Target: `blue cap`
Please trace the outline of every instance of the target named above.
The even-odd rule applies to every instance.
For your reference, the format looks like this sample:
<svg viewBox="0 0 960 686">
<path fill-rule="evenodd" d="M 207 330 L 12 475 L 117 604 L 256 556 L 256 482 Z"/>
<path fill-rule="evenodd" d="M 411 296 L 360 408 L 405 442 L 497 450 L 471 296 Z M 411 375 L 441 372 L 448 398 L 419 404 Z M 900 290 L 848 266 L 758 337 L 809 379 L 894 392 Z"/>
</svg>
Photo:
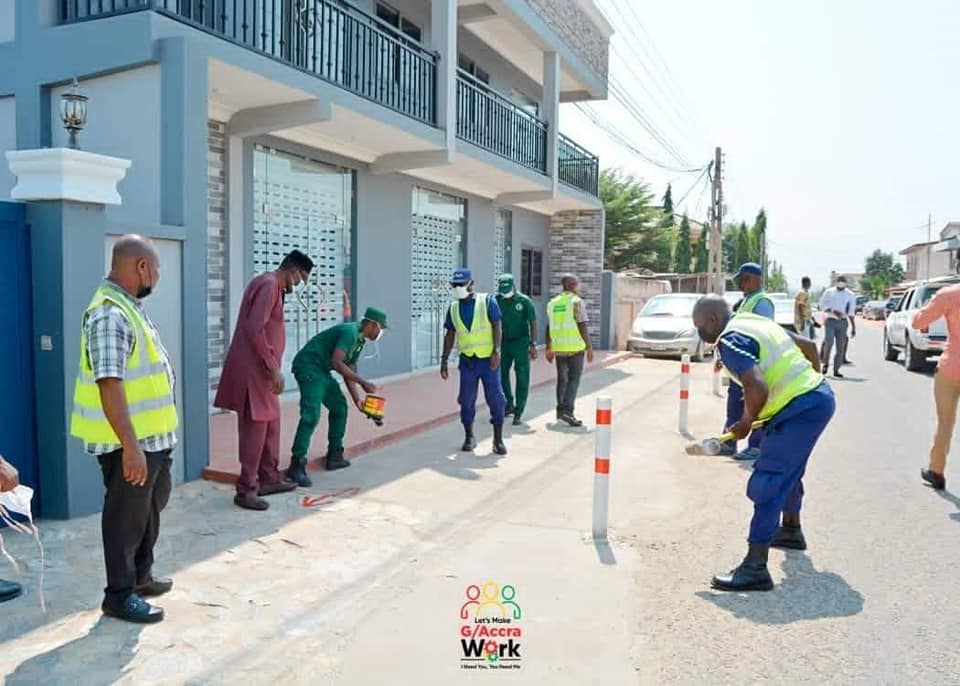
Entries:
<svg viewBox="0 0 960 686">
<path fill-rule="evenodd" d="M 455 271 L 451 280 L 451 284 L 456 285 L 466 285 L 472 281 L 472 271 L 466 268 L 462 268 Z"/>
<path fill-rule="evenodd" d="M 762 276 L 762 269 L 760 265 L 756 263 L 749 262 L 741 265 L 736 275 L 734 276 L 738 277 L 747 274 L 757 276 Z"/>
</svg>

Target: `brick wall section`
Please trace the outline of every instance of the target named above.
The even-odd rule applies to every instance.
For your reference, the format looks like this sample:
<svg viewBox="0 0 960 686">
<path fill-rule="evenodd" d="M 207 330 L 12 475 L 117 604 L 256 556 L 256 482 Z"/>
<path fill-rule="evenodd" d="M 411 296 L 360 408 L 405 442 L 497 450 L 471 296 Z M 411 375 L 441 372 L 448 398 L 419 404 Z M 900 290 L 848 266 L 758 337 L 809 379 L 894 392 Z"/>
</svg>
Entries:
<svg viewBox="0 0 960 686">
<path fill-rule="evenodd" d="M 586 12 L 581 8 L 576 0 L 526 0 L 529 4 L 551 29 L 555 32 L 606 82 L 608 76 L 609 44 Z"/>
<path fill-rule="evenodd" d="M 555 294 L 562 290 L 561 279 L 565 273 L 572 273 L 580 279 L 581 292 L 587 305 L 589 320 L 588 328 L 593 346 L 599 346 L 603 259 L 603 230 L 604 216 L 602 210 L 572 211 L 556 213 L 551 217 L 550 242 L 550 270 L 551 274 L 550 293 Z"/>
<path fill-rule="evenodd" d="M 212 402 L 219 380 L 226 348 L 226 216 L 225 123 L 208 120 L 208 172 L 207 253 L 208 275 L 207 303 L 208 313 L 208 365 L 210 398 Z"/>
</svg>

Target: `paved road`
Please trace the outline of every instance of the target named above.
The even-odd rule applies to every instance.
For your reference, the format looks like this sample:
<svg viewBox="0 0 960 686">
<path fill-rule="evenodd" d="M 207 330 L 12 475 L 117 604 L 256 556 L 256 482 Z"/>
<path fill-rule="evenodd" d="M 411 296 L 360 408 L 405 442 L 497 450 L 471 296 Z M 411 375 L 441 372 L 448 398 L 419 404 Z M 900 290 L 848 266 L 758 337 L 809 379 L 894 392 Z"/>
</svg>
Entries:
<svg viewBox="0 0 960 686">
<path fill-rule="evenodd" d="M 344 472 L 318 475 L 313 494 L 327 499 L 306 509 L 298 497 L 277 496 L 269 513 L 242 513 L 231 506 L 228 488 L 199 482 L 177 489 L 164 522 L 157 565 L 176 577 L 176 590 L 163 600 L 169 619 L 146 630 L 99 618 L 96 608 L 102 575 L 96 518 L 45 525 L 49 613 L 40 614 L 35 593 L 4 605 L 0 633 L 0 672 L 9 684 L 302 684 L 445 684 L 507 681 L 526 684 L 789 683 L 960 683 L 960 614 L 952 600 L 960 581 L 960 498 L 922 487 L 918 477 L 932 428 L 931 378 L 881 361 L 879 329 L 866 324 L 849 353 L 855 362 L 846 381 L 836 381 L 839 412 L 810 463 L 804 519 L 810 551 L 770 554 L 777 589 L 767 594 L 721 594 L 708 589 L 711 574 L 733 567 L 743 554 L 750 507 L 743 494 L 749 471 L 726 458 L 685 456 L 676 429 L 677 363 L 636 359 L 588 377 L 580 407 L 587 417 L 597 393 L 611 395 L 615 409 L 610 515 L 612 545 L 596 547 L 589 541 L 594 437 L 590 430 L 561 430 L 552 423 L 550 392 L 535 393 L 529 430 L 511 432 L 509 457 L 489 456 L 489 435 L 473 457 L 458 454 L 459 428 L 450 426 L 362 458 Z M 467 585 L 487 581 L 515 585 L 522 612 L 522 670 L 481 675 L 460 668 L 460 611 Z M 710 395 L 709 365 L 694 365 L 690 426 L 700 438 L 718 427 L 723 402 Z M 29 540 L 7 537 L 7 545 L 22 559 L 30 559 Z M 25 577 L 30 590 L 37 584 L 35 564 Z"/>
</svg>

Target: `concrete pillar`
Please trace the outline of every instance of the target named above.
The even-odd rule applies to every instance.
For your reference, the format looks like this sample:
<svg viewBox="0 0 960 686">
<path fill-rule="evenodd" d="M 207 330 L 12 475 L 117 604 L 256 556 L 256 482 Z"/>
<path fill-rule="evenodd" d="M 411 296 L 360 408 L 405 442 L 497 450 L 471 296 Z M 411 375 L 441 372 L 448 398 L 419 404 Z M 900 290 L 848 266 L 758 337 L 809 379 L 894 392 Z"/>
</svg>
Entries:
<svg viewBox="0 0 960 686">
<path fill-rule="evenodd" d="M 558 162 L 560 83 L 561 76 L 559 55 L 555 52 L 545 52 L 543 56 L 543 98 L 541 113 L 548 126 L 546 158 L 548 177 L 552 180 L 553 192 L 556 195 L 558 180 Z"/>
<path fill-rule="evenodd" d="M 445 145 L 448 155 L 447 162 L 453 162 L 456 142 L 457 106 L 456 94 L 458 53 L 457 28 L 457 0 L 432 0 L 431 5 L 431 28 L 434 48 L 439 55 L 437 71 L 436 106 L 437 126 L 445 131 Z"/>
<path fill-rule="evenodd" d="M 66 518 L 97 512 L 102 504 L 102 478 L 95 458 L 85 455 L 81 443 L 68 435 L 73 391 L 79 360 L 81 315 L 104 272 L 105 205 L 121 202 L 115 186 L 125 175 L 129 161 L 74 150 L 46 149 L 7 152 L 11 170 L 19 179 L 10 196 L 27 203 L 26 220 L 30 228 L 33 326 L 35 407 L 39 461 L 41 508 L 45 517 Z"/>
<path fill-rule="evenodd" d="M 564 274 L 571 273 L 578 277 L 587 307 L 589 320 L 588 329 L 593 345 L 599 348 L 601 341 L 601 306 L 603 291 L 602 283 L 604 242 L 604 211 L 599 210 L 568 211 L 556 213 L 551 217 L 550 242 L 550 263 L 551 267 L 550 286 L 551 296 L 562 291 L 561 280 Z"/>
</svg>

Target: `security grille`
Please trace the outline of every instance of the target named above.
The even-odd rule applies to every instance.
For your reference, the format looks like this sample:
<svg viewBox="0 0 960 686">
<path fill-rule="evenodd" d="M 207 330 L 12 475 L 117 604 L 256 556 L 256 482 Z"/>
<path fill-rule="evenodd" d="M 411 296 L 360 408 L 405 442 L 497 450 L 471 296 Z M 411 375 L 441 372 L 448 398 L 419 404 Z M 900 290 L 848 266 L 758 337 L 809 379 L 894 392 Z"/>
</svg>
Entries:
<svg viewBox="0 0 960 686">
<path fill-rule="evenodd" d="M 257 274 L 276 269 L 285 255 L 297 248 L 315 260 L 315 266 L 301 299 L 292 294 L 286 297 L 284 307 L 287 337 L 283 363 L 289 389 L 295 384 L 290 370 L 293 358 L 312 336 L 329 327 L 353 318 L 349 293 L 351 278 L 351 218 L 352 172 L 257 146 L 255 153 L 254 178 L 253 272 Z"/>
<path fill-rule="evenodd" d="M 412 277 L 411 307 L 412 311 L 412 363 L 414 370 L 439 364 L 442 351 L 443 326 L 447 308 L 451 302 L 449 282 L 454 270 L 464 265 L 465 259 L 464 246 L 465 200 L 416 188 L 414 192 L 413 214 L 411 219 L 412 241 L 411 273 Z"/>
</svg>

